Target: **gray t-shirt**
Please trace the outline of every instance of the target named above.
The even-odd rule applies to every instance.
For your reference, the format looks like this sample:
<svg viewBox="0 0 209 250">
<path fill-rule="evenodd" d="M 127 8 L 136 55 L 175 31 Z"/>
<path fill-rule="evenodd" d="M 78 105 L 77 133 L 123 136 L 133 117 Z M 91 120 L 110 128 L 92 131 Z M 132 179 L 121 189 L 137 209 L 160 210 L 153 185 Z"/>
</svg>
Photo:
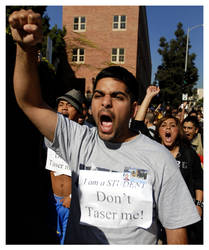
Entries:
<svg viewBox="0 0 209 250">
<path fill-rule="evenodd" d="M 187 226 L 201 220 L 188 189 L 184 181 L 174 158 L 167 149 L 158 143 L 141 134 L 137 136 L 131 141 L 123 143 L 112 143 L 101 140 L 97 132 L 97 128 L 89 128 L 86 126 L 81 126 L 74 122 L 69 120 L 58 114 L 58 120 L 53 143 L 47 142 L 47 146 L 52 148 L 59 155 L 72 167 L 73 186 L 73 195 L 76 201 L 72 202 L 70 222 L 70 237 L 72 243 L 85 244 L 156 244 L 157 238 L 157 217 L 165 228 L 174 229 Z"/>
</svg>

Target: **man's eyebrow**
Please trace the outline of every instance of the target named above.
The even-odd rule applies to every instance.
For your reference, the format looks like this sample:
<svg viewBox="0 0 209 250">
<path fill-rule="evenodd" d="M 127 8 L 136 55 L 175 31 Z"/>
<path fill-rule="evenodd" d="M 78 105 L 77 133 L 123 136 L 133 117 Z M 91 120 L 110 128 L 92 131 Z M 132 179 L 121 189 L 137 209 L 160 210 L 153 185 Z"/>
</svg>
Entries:
<svg viewBox="0 0 209 250">
<path fill-rule="evenodd" d="M 122 95 L 126 97 L 128 97 L 128 94 L 125 92 L 119 91 L 115 91 L 111 93 L 111 97 L 112 95 L 113 97 L 118 95 Z"/>
<path fill-rule="evenodd" d="M 100 90 L 95 89 L 94 92 L 95 93 L 104 94 L 104 92 Z"/>
<path fill-rule="evenodd" d="M 126 97 L 128 97 L 128 94 L 124 92 L 120 91 L 113 91 L 110 95 L 114 97 L 115 96 L 116 96 L 120 94 Z M 106 94 L 101 90 L 96 89 L 95 88 L 94 93 L 98 93 L 104 95 Z"/>
</svg>

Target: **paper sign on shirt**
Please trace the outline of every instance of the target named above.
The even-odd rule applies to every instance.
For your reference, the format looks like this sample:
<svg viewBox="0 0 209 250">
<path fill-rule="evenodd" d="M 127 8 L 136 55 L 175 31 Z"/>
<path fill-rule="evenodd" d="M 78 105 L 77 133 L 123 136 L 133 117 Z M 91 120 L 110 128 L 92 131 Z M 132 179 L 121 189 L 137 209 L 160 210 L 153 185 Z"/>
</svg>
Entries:
<svg viewBox="0 0 209 250">
<path fill-rule="evenodd" d="M 119 172 L 112 172 L 92 170 L 80 170 L 79 180 L 80 196 L 81 217 L 80 222 L 85 224 L 89 224 L 97 227 L 112 228 L 119 228 L 137 226 L 135 227 L 149 228 L 152 222 L 152 207 L 153 203 L 152 196 L 152 187 L 148 180 L 147 170 L 131 169 L 129 171 Z"/>
<path fill-rule="evenodd" d="M 71 171 L 69 165 L 58 155 L 52 150 L 49 147 L 47 151 L 47 156 L 46 169 L 49 170 L 57 172 L 57 174 L 55 175 L 64 174 L 70 176 L 71 176 Z"/>
</svg>

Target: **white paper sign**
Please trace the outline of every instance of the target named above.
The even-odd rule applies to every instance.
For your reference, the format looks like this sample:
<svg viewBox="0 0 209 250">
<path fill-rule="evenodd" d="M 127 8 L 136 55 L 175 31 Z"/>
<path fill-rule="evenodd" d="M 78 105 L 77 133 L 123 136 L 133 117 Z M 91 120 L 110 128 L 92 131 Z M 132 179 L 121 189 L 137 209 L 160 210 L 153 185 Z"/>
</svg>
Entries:
<svg viewBox="0 0 209 250">
<path fill-rule="evenodd" d="M 52 171 L 58 172 L 59 173 L 55 175 L 57 175 L 64 174 L 70 176 L 71 176 L 71 170 L 68 164 L 58 155 L 52 150 L 49 148 L 48 147 L 47 154 L 47 160 L 45 168 Z"/>
<path fill-rule="evenodd" d="M 152 186 L 142 178 L 131 178 L 130 173 L 125 173 L 85 170 L 80 170 L 79 180 L 81 216 L 80 223 L 89 224 L 97 227 L 112 228 L 119 228 L 136 226 L 137 227 L 149 228 L 152 222 L 152 211 L 153 207 L 152 190 Z"/>
<path fill-rule="evenodd" d="M 182 100 L 185 101 L 189 100 L 188 99 L 188 94 L 184 94 L 183 92 L 182 96 Z"/>
</svg>

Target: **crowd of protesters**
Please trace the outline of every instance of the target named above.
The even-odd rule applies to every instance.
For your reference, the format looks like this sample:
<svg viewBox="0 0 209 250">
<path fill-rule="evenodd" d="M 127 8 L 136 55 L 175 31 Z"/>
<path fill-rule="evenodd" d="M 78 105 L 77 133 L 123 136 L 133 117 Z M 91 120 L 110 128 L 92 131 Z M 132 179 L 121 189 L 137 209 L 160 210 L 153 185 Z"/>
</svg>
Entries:
<svg viewBox="0 0 209 250">
<path fill-rule="evenodd" d="M 172 109 L 172 107 L 168 106 L 164 109 L 162 109 L 160 104 L 155 110 L 150 106 L 152 98 L 158 94 L 160 90 L 159 87 L 151 86 L 147 88 L 147 93 L 142 103 L 139 107 L 136 116 L 131 125 L 132 129 L 138 130 L 162 144 L 169 150 L 176 160 L 181 172 L 193 198 L 194 202 L 201 217 L 201 221 L 187 227 L 187 231 L 190 244 L 203 244 L 203 146 L 203 115 L 200 110 L 196 111 L 193 107 L 191 110 L 186 110 L 187 102 L 184 102 L 179 109 Z M 165 245 L 166 242 L 165 234 L 163 236 L 164 231 L 162 227 L 160 237 Z"/>
<path fill-rule="evenodd" d="M 149 131 L 154 137 L 153 130 L 154 128 L 154 131 L 162 118 L 168 116 L 172 116 L 176 118 L 180 121 L 181 126 L 187 138 L 190 142 L 192 147 L 196 152 L 200 158 L 202 166 L 203 168 L 203 117 L 203 113 L 201 109 L 194 106 L 193 107 L 189 107 L 188 102 L 183 102 L 178 109 L 167 106 L 164 108 L 158 108 L 162 106 L 163 105 L 159 105 L 156 109 L 152 105 L 148 108 L 145 119 L 145 123 L 149 129 Z M 187 109 L 184 107 L 188 107 Z"/>
<path fill-rule="evenodd" d="M 59 178 L 59 187 L 52 190 L 59 190 L 66 178 L 64 170 L 69 166 L 70 178 L 72 185 L 71 190 L 57 195 L 70 197 L 70 210 L 66 228 L 62 233 L 65 237 L 59 240 L 61 244 L 183 244 L 203 244 L 203 126 L 203 118 L 202 113 L 187 109 L 185 102 L 180 109 L 173 109 L 169 106 L 163 108 L 161 104 L 155 109 L 150 105 L 153 97 L 157 95 L 160 91 L 159 87 L 150 86 L 142 103 L 137 106 L 138 94 L 138 84 L 134 76 L 124 68 L 116 66 L 109 67 L 101 71 L 96 77 L 91 105 L 89 108 L 84 99 L 79 101 L 79 110 L 76 122 L 70 119 L 72 105 L 75 109 L 78 102 L 74 95 L 65 95 L 59 99 L 66 101 L 69 111 L 59 113 L 53 110 L 43 100 L 41 94 L 37 68 L 37 51 L 34 46 L 42 40 L 41 20 L 40 15 L 30 10 L 21 10 L 12 14 L 9 19 L 13 38 L 17 43 L 17 52 L 14 76 L 14 86 L 17 103 L 28 117 L 44 136 L 46 147 L 52 150 L 66 162 L 66 167 L 62 164 L 63 170 L 51 174 L 53 185 Z"/>
</svg>

